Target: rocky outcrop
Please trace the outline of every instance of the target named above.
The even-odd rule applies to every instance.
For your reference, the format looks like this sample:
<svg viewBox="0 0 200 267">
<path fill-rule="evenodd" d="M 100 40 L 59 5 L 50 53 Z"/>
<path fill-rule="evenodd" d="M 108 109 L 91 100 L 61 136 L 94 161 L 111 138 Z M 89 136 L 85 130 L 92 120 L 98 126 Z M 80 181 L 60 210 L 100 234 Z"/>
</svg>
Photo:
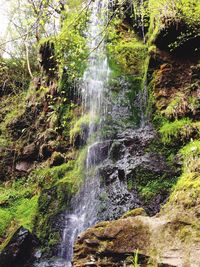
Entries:
<svg viewBox="0 0 200 267">
<path fill-rule="evenodd" d="M 158 194 L 154 199 L 149 200 L 146 204 L 141 195 L 139 189 L 141 186 L 145 187 L 150 182 L 163 177 L 163 179 L 170 179 L 173 175 L 173 170 L 168 167 L 164 157 L 157 153 L 147 152 L 147 149 L 150 144 L 156 137 L 155 132 L 151 126 L 145 127 L 137 130 L 129 129 L 117 135 L 115 140 L 112 141 L 112 144 L 109 150 L 107 159 L 103 161 L 99 168 L 99 174 L 102 180 L 101 184 L 102 192 L 101 203 L 100 216 L 101 220 L 109 220 L 119 218 L 124 212 L 143 205 L 151 216 L 152 215 L 158 212 L 161 204 L 165 201 L 168 195 L 167 189 L 162 191 L 162 196 Z"/>
<path fill-rule="evenodd" d="M 8 243 L 5 247 L 0 253 L 0 267 L 11 267 L 16 266 L 14 267 L 30 266 L 32 259 L 33 261 L 33 257 L 34 247 L 35 249 L 37 244 L 38 246 L 38 241 L 35 236 L 34 236 L 26 229 L 22 227 L 20 227 L 14 234 L 11 238 Z"/>
<path fill-rule="evenodd" d="M 75 251 L 73 267 L 94 266 L 133 266 L 134 262 L 134 255 L 139 254 L 137 263 L 141 266 L 161 266 L 165 267 L 169 266 L 184 267 L 188 266 L 192 267 L 196 267 L 200 265 L 200 251 L 198 247 L 200 243 L 196 242 L 195 246 L 191 245 L 194 240 L 190 240 L 191 243 L 185 244 L 176 230 L 184 223 L 180 221 L 170 221 L 163 217 L 159 218 L 154 217 L 150 218 L 145 216 L 139 216 L 135 217 L 131 217 L 110 222 L 103 222 L 98 224 L 94 227 L 89 229 L 80 235 L 76 243 L 74 251 Z"/>
</svg>

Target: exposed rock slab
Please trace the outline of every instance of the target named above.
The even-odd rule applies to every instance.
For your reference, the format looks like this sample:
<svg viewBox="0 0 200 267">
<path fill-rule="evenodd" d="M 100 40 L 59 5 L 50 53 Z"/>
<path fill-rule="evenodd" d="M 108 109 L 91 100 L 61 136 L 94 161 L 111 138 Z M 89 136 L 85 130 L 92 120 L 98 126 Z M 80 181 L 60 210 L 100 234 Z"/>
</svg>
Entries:
<svg viewBox="0 0 200 267">
<path fill-rule="evenodd" d="M 139 263 L 143 266 L 148 266 L 147 261 L 152 266 L 157 266 L 196 267 L 200 266 L 200 243 L 196 241 L 196 245 L 195 246 L 185 242 L 179 238 L 176 231 L 177 222 L 169 221 L 165 217 L 159 218 L 142 216 L 138 216 L 134 218 L 131 217 L 110 222 L 103 222 L 98 224 L 94 227 L 89 229 L 80 235 L 75 245 L 73 264 L 74 267 L 87 266 L 132 266 L 134 260 L 130 260 L 134 253 L 134 251 L 138 251 L 139 255 Z"/>
</svg>

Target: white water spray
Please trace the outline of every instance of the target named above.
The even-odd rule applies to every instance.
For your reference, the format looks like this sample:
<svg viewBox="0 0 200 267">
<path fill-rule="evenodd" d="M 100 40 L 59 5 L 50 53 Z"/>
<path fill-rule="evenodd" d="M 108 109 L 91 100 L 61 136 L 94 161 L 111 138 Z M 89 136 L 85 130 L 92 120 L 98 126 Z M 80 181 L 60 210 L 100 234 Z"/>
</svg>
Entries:
<svg viewBox="0 0 200 267">
<path fill-rule="evenodd" d="M 109 73 L 109 69 L 107 57 L 106 55 L 104 29 L 107 20 L 108 6 L 109 0 L 96 0 L 91 2 L 90 6 L 91 14 L 87 35 L 87 39 L 88 47 L 90 52 L 88 60 L 88 65 L 84 73 L 82 86 L 80 87 L 82 97 L 83 107 L 83 112 L 89 114 L 91 119 L 88 140 L 94 132 L 94 121 L 99 117 L 103 116 L 106 112 L 106 105 L 104 99 Z M 66 267 L 70 267 L 73 254 L 73 245 L 78 234 L 93 224 L 97 221 L 98 195 L 99 181 L 98 177 L 90 177 L 88 169 L 90 168 L 90 162 L 93 162 L 92 156 L 95 156 L 95 143 L 88 148 L 86 175 L 86 180 L 84 186 L 72 201 L 72 213 L 67 212 L 65 216 L 65 225 L 63 233 L 63 240 L 62 240 L 60 257 L 66 260 Z"/>
</svg>

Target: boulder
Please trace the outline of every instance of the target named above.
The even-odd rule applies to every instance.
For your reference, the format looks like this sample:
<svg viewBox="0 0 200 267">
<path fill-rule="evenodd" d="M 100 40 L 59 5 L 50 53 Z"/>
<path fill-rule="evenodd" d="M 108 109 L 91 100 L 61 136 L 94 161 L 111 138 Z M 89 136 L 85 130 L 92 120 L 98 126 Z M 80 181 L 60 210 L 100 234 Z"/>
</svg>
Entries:
<svg viewBox="0 0 200 267">
<path fill-rule="evenodd" d="M 16 267 L 31 266 L 27 264 L 30 263 L 33 259 L 33 255 L 34 249 L 37 246 L 38 242 L 37 238 L 33 235 L 26 229 L 24 227 L 20 227 L 13 235 L 8 243 L 5 247 L 0 253 L 0 267 Z"/>
</svg>

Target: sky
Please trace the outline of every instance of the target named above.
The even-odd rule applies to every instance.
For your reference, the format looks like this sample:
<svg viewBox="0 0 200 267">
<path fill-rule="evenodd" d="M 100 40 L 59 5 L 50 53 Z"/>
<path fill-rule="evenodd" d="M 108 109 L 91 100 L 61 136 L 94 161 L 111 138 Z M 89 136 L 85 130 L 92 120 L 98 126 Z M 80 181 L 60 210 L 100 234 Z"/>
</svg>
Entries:
<svg viewBox="0 0 200 267">
<path fill-rule="evenodd" d="M 3 37 L 5 35 L 8 24 L 7 11 L 8 13 L 9 5 L 10 1 L 8 0 L 0 0 L 0 37 Z"/>
</svg>

